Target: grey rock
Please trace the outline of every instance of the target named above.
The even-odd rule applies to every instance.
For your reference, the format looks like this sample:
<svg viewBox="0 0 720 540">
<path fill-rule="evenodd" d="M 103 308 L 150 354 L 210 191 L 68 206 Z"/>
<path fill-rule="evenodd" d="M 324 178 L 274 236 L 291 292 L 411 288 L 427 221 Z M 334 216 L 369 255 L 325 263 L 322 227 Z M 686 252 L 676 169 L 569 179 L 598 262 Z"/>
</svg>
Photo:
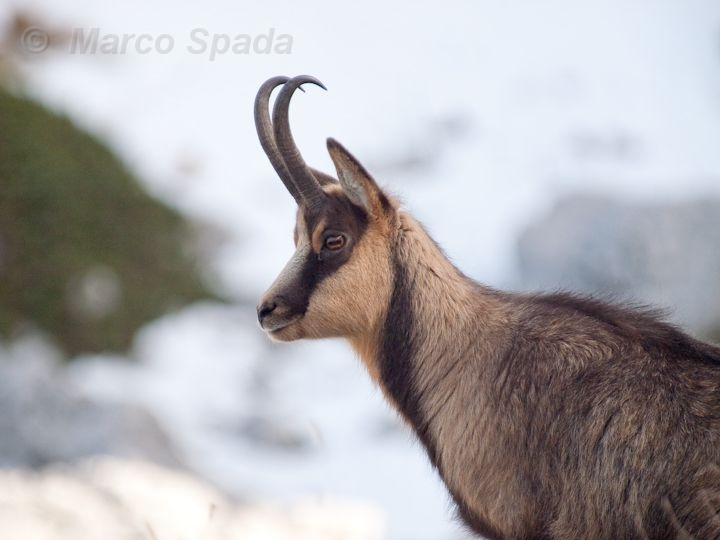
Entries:
<svg viewBox="0 0 720 540">
<path fill-rule="evenodd" d="M 258 414 L 246 418 L 240 425 L 239 432 L 243 438 L 252 444 L 271 449 L 288 452 L 306 452 L 312 450 L 318 437 L 307 427 L 286 417 L 278 417 L 266 414 Z"/>
<path fill-rule="evenodd" d="M 152 415 L 140 407 L 128 404 L 100 403 L 87 399 L 66 377 L 64 367 L 43 350 L 36 350 L 29 354 L 14 354 L 7 350 L 0 350 L 0 467 L 21 466 L 37 468 L 52 462 L 77 460 L 84 457 L 104 454 L 143 459 L 170 466 L 181 466 L 180 461 L 170 440 Z"/>
<path fill-rule="evenodd" d="M 562 199 L 547 216 L 532 225 L 521 235 L 518 245 L 520 288 L 532 290 L 564 289 L 657 306 L 669 310 L 671 320 L 705 337 L 715 337 L 720 329 L 720 200 L 699 200 L 677 203 L 655 204 L 639 204 L 595 196 L 575 196 Z"/>
</svg>

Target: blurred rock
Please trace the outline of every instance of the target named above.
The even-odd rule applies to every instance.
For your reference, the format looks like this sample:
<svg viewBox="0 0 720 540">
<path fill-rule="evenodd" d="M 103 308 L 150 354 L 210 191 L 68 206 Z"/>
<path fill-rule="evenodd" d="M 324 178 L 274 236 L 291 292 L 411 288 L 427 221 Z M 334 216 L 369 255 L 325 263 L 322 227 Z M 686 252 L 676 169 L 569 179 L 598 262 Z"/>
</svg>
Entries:
<svg viewBox="0 0 720 540">
<path fill-rule="evenodd" d="M 242 437 L 254 444 L 272 449 L 289 452 L 298 452 L 311 450 L 318 437 L 305 425 L 286 417 L 277 417 L 270 414 L 258 414 L 247 418 L 242 422 L 239 431 Z"/>
<path fill-rule="evenodd" d="M 595 196 L 573 196 L 560 201 L 548 215 L 528 228 L 521 236 L 518 246 L 520 285 L 523 289 L 538 290 L 565 289 L 670 308 L 670 319 L 707 338 L 720 339 L 716 333 L 720 328 L 720 200 L 701 200 L 670 204 L 639 204 Z"/>
<path fill-rule="evenodd" d="M 365 503 L 334 500 L 309 500 L 282 507 L 266 504 L 238 505 L 210 486 L 187 474 L 138 461 L 128 461 L 105 458 L 85 461 L 72 466 L 54 466 L 41 471 L 12 470 L 0 472 L 0 528 L 3 540 L 173 540 L 177 539 L 228 540 L 380 540 L 384 535 L 383 519 L 378 510 Z"/>
<path fill-rule="evenodd" d="M 0 467 L 16 466 L 39 467 L 58 461 L 72 461 L 88 456 L 107 454 L 144 459 L 172 466 L 182 465 L 173 446 L 153 416 L 141 407 L 130 404 L 99 402 L 88 399 L 66 377 L 63 366 L 46 351 L 0 351 L 0 442 Z"/>
</svg>

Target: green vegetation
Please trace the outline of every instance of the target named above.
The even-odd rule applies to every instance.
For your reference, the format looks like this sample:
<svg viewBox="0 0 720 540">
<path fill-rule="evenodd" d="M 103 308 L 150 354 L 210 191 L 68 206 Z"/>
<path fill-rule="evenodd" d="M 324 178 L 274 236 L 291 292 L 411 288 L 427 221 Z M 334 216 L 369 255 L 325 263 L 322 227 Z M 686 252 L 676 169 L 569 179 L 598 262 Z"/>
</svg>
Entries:
<svg viewBox="0 0 720 540">
<path fill-rule="evenodd" d="M 7 338 L 29 326 L 45 332 L 69 355 L 94 351 L 123 351 L 128 347 L 135 332 L 144 323 L 186 303 L 212 296 L 201 281 L 188 241 L 188 224 L 177 212 L 147 195 L 118 159 L 97 139 L 81 131 L 67 119 L 53 114 L 34 102 L 13 96 L 0 88 L 0 335 Z"/>
</svg>

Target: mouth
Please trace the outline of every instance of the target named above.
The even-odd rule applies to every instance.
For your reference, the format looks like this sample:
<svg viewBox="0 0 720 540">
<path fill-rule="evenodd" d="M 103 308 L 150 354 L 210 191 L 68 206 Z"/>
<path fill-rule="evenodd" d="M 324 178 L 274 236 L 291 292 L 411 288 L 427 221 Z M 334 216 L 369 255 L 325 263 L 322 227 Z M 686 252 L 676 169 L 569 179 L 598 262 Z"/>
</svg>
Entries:
<svg viewBox="0 0 720 540">
<path fill-rule="evenodd" d="M 298 321 L 303 316 L 300 314 L 287 317 L 267 318 L 261 324 L 262 329 L 271 335 L 275 335 L 284 329 Z"/>
</svg>

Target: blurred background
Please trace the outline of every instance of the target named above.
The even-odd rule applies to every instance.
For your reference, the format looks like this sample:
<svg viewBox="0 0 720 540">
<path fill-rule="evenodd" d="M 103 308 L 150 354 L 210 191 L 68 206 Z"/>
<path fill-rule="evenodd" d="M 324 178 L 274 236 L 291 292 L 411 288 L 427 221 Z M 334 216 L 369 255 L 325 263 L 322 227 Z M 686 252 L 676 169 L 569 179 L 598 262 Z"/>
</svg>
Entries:
<svg viewBox="0 0 720 540">
<path fill-rule="evenodd" d="M 291 255 L 294 203 L 260 150 L 252 118 L 252 102 L 259 86 L 268 76 L 309 73 L 323 80 L 329 92 L 312 87 L 295 97 L 291 114 L 295 137 L 309 164 L 332 172 L 324 138 L 337 137 L 420 219 L 461 269 L 483 283 L 512 290 L 570 289 L 670 308 L 669 318 L 699 337 L 720 342 L 720 4 L 715 0 L 587 0 L 399 2 L 202 2 L 78 0 L 0 0 L 0 529 L 3 539 L 254 539 L 460 540 L 468 537 L 454 519 L 449 498 L 417 443 L 374 388 L 344 342 L 272 344 L 257 327 L 253 305 Z M 88 43 L 97 28 L 96 52 Z"/>
</svg>

